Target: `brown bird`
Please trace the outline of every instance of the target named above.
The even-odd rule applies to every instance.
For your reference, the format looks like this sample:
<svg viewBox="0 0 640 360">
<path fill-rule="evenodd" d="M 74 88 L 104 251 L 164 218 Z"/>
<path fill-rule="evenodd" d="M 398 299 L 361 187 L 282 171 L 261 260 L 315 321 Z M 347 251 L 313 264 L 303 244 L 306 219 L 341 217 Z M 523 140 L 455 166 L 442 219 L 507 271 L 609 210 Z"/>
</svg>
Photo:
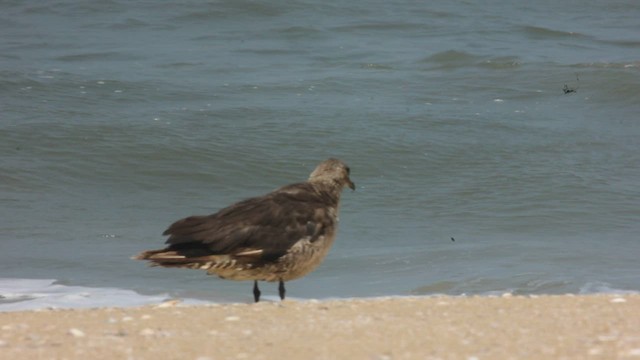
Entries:
<svg viewBox="0 0 640 360">
<path fill-rule="evenodd" d="M 209 275 L 215 274 L 224 279 L 254 281 L 253 293 L 255 302 L 259 301 L 261 292 L 258 287 L 258 281 L 279 282 L 279 293 L 281 300 L 285 298 L 285 282 L 299 278 L 314 270 L 324 259 L 335 239 L 337 228 L 340 196 L 345 185 L 355 191 L 355 184 L 349 179 L 350 168 L 338 159 L 331 158 L 318 165 L 305 182 L 288 185 L 262 196 L 246 199 L 207 216 L 191 216 L 173 223 L 162 235 L 169 235 L 164 249 L 144 251 L 133 258 L 150 261 L 152 266 L 174 267 L 206 270 Z"/>
</svg>

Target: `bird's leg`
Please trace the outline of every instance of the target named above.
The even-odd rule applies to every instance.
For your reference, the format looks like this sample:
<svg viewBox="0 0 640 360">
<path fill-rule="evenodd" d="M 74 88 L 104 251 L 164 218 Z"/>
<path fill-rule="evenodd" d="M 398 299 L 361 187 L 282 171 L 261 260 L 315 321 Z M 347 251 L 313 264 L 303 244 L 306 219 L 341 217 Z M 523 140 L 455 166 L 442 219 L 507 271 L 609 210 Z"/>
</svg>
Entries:
<svg viewBox="0 0 640 360">
<path fill-rule="evenodd" d="M 256 303 L 259 302 L 260 297 L 261 293 L 258 287 L 258 281 L 256 280 L 254 280 L 254 285 L 253 289 L 254 299 Z"/>
<path fill-rule="evenodd" d="M 281 279 L 279 282 L 279 288 L 278 286 L 279 294 L 280 297 L 282 301 L 283 300 L 285 299 L 285 294 L 286 290 L 285 289 L 284 283 Z"/>
</svg>

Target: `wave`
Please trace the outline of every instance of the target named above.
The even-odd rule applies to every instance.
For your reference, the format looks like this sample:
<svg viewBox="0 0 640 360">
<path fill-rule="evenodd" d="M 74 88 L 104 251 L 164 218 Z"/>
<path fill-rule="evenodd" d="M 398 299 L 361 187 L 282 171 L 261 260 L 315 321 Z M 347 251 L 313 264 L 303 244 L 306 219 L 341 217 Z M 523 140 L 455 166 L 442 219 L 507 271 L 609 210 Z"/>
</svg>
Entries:
<svg viewBox="0 0 640 360">
<path fill-rule="evenodd" d="M 608 283 L 599 281 L 590 281 L 580 285 L 566 279 L 545 279 L 532 277 L 530 273 L 529 275 L 515 276 L 513 280 L 485 278 L 476 278 L 460 281 L 443 281 L 418 287 L 409 292 L 412 295 L 449 295 L 453 296 L 466 295 L 492 296 L 505 294 L 514 295 L 552 295 L 575 294 L 581 295 L 602 294 L 636 294 L 640 293 L 639 291 L 620 288 Z M 525 279 L 518 280 L 519 277 L 525 277 Z"/>
<path fill-rule="evenodd" d="M 109 51 L 105 52 L 91 52 L 79 53 L 67 55 L 60 56 L 55 58 L 56 60 L 66 62 L 84 62 L 107 61 L 129 61 L 140 60 L 144 58 L 139 56 L 138 56 L 116 51 Z"/>
<path fill-rule="evenodd" d="M 536 26 L 526 25 L 528 26 L 522 26 L 522 30 L 525 35 L 533 39 L 554 39 L 570 37 L 575 38 L 582 38 L 586 39 L 591 38 L 590 36 L 576 32 L 565 31 Z"/>
<path fill-rule="evenodd" d="M 585 283 L 579 290 L 579 294 L 632 294 L 636 294 L 640 293 L 639 291 L 633 290 L 623 289 L 617 288 L 608 283 L 599 281 Z"/>
<path fill-rule="evenodd" d="M 437 69 L 450 70 L 467 67 L 475 67 L 498 70 L 503 69 L 513 69 L 521 66 L 522 62 L 517 56 L 500 56 L 496 57 L 488 56 L 481 56 L 462 51 L 452 50 L 446 50 L 432 55 L 421 60 L 420 63 L 432 65 Z"/>
<path fill-rule="evenodd" d="M 170 298 L 167 294 L 155 295 L 143 295 L 131 290 L 112 288 L 92 288 L 88 287 L 63 285 L 52 279 L 30 279 L 0 278 L 0 311 L 18 311 L 56 308 L 83 308 L 106 307 L 128 307 L 162 303 Z M 203 301 L 192 299 L 185 299 L 183 303 L 190 304 L 206 303 Z"/>
</svg>

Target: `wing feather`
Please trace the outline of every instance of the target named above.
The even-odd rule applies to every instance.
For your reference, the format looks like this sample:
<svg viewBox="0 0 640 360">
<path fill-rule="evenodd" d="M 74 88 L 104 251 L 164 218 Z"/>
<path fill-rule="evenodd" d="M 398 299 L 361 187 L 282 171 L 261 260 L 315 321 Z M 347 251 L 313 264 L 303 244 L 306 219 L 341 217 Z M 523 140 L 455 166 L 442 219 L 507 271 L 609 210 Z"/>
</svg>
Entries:
<svg viewBox="0 0 640 360">
<path fill-rule="evenodd" d="M 169 236 L 166 242 L 170 250 L 196 247 L 201 250 L 205 247 L 210 255 L 227 254 L 260 256 L 264 259 L 274 259 L 284 255 L 292 245 L 304 237 L 313 241 L 335 225 L 335 220 L 331 213 L 330 208 L 337 206 L 337 199 L 324 195 L 308 183 L 299 183 L 282 188 L 264 196 L 247 199 L 223 209 L 214 214 L 206 216 L 193 216 L 182 219 L 171 225 L 163 234 Z"/>
</svg>

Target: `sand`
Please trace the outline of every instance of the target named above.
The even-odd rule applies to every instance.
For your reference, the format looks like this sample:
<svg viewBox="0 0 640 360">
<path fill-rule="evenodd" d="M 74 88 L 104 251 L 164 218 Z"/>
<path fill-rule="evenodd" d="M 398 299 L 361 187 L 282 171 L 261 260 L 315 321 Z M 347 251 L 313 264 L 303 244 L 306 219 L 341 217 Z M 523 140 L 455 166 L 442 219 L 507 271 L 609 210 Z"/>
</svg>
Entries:
<svg viewBox="0 0 640 360">
<path fill-rule="evenodd" d="M 133 308 L 113 308 L 8 312 L 0 313 L 0 359 L 349 359 L 640 359 L 640 295 L 577 295 L 529 297 L 510 296 L 494 297 L 430 297 L 363 299 L 327 301 L 296 301 L 190 306 L 170 304 Z"/>
</svg>

